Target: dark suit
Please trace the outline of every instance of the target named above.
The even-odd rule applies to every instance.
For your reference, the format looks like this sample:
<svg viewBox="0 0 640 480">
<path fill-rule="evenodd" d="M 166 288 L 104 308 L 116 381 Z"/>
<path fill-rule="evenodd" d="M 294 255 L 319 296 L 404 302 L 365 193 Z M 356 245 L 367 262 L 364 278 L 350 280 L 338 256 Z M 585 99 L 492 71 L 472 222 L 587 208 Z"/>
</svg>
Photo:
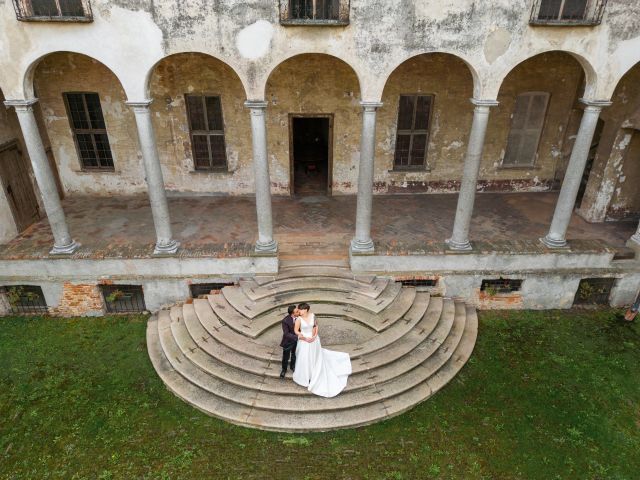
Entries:
<svg viewBox="0 0 640 480">
<path fill-rule="evenodd" d="M 292 371 L 295 367 L 296 357 L 295 353 L 297 345 L 298 338 L 294 331 L 295 325 L 295 319 L 290 315 L 288 315 L 283 318 L 282 323 L 283 337 L 280 345 L 283 349 L 282 366 L 282 370 L 286 371 L 289 364 L 289 358 Z"/>
</svg>

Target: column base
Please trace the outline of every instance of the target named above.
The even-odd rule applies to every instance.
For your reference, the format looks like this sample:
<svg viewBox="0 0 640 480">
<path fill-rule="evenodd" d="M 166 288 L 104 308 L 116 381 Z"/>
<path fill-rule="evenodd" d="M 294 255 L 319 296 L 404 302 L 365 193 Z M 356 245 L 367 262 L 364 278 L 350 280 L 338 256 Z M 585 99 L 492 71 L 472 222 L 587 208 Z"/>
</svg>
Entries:
<svg viewBox="0 0 640 480">
<path fill-rule="evenodd" d="M 373 241 L 370 239 L 366 241 L 361 241 L 354 238 L 351 242 L 351 253 L 373 253 L 375 249 Z"/>
<path fill-rule="evenodd" d="M 468 239 L 462 242 L 459 242 L 452 239 L 448 239 L 444 241 L 446 243 L 449 250 L 460 251 L 468 251 L 472 250 L 472 246 Z"/>
<path fill-rule="evenodd" d="M 540 238 L 540 241 L 547 247 L 552 249 L 561 248 L 568 248 L 568 244 L 566 240 L 567 239 L 559 239 L 561 240 L 551 238 L 548 234 L 546 237 Z"/>
<path fill-rule="evenodd" d="M 277 243 L 274 239 L 268 242 L 257 241 L 255 245 L 255 249 L 256 253 L 277 253 L 278 249 Z"/>
<path fill-rule="evenodd" d="M 54 247 L 50 250 L 49 255 L 69 255 L 74 253 L 78 249 L 80 245 L 73 240 L 72 240 L 70 244 L 63 246 L 54 245 Z"/>
<path fill-rule="evenodd" d="M 176 253 L 179 249 L 180 243 L 172 239 L 168 244 L 162 245 L 157 243 L 154 249 L 153 255 L 172 255 Z"/>
</svg>

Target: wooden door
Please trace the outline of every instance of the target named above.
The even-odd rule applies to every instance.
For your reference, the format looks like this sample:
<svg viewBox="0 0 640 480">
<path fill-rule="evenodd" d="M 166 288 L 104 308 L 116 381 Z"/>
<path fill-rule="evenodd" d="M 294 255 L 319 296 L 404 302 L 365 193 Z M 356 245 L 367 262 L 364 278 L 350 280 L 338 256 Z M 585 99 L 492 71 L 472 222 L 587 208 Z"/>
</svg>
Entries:
<svg viewBox="0 0 640 480">
<path fill-rule="evenodd" d="M 29 175 L 27 166 L 24 158 L 23 158 L 16 142 L 10 144 L 0 148 L 0 180 L 4 192 L 10 205 L 18 231 L 21 232 L 36 221 L 40 219 L 39 207 Z"/>
</svg>

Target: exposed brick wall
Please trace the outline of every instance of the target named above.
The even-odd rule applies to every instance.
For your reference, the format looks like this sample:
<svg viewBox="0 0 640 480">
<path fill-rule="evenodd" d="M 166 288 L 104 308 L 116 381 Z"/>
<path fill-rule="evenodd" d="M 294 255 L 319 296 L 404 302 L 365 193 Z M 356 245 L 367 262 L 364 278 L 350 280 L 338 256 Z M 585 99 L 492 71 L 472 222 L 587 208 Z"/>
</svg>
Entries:
<svg viewBox="0 0 640 480">
<path fill-rule="evenodd" d="M 63 288 L 62 296 L 58 306 L 50 309 L 50 313 L 54 315 L 67 317 L 74 316 L 94 315 L 103 313 L 103 298 L 97 285 L 89 284 L 78 284 L 70 282 L 65 282 Z"/>
</svg>

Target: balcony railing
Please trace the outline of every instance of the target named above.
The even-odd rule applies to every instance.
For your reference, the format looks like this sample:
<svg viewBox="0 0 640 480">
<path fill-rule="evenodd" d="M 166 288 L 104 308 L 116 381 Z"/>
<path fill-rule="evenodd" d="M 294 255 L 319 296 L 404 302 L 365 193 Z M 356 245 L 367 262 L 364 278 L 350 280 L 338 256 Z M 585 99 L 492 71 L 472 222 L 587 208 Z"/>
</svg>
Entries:
<svg viewBox="0 0 640 480">
<path fill-rule="evenodd" d="M 14 6 L 18 20 L 23 21 L 46 21 L 69 22 L 90 22 L 93 20 L 91 8 L 89 0 L 13 0 Z"/>
<path fill-rule="evenodd" d="M 601 23 L 607 0 L 533 0 L 530 22 L 531 25 L 558 26 L 589 26 L 598 25 Z"/>
<path fill-rule="evenodd" d="M 349 20 L 350 0 L 280 0 L 280 24 L 285 25 L 318 26 L 343 26 L 349 24 Z"/>
</svg>

